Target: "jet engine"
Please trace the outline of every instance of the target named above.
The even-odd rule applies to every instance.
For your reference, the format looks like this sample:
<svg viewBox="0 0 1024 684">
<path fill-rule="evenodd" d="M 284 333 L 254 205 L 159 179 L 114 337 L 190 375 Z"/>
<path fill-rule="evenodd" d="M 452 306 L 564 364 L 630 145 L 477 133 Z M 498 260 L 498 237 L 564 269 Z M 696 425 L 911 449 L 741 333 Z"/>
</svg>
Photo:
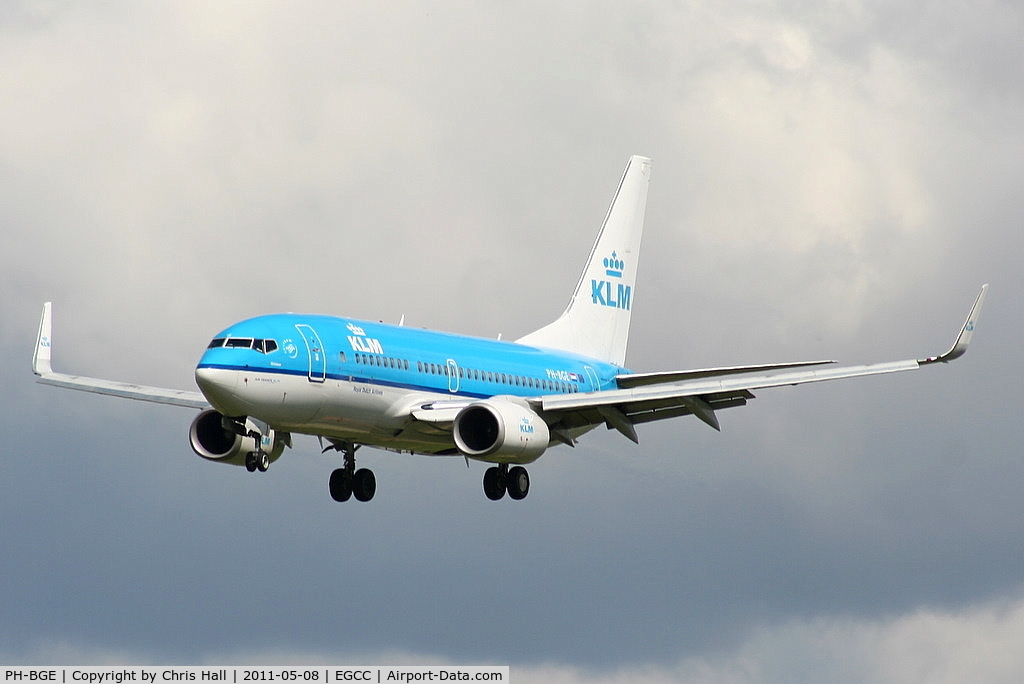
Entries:
<svg viewBox="0 0 1024 684">
<path fill-rule="evenodd" d="M 191 424 L 189 435 L 190 444 L 196 454 L 207 460 L 234 465 L 246 465 L 246 457 L 257 450 L 257 433 L 260 437 L 262 448 L 272 463 L 280 456 L 289 440 L 289 433 L 278 434 L 272 429 L 259 425 L 250 418 L 246 418 L 243 423 L 235 419 L 227 418 L 213 409 L 201 412 Z"/>
<path fill-rule="evenodd" d="M 489 399 L 471 404 L 460 411 L 454 420 L 453 435 L 457 447 L 466 456 L 494 462 L 513 463 L 530 463 L 542 455 L 549 445 L 550 435 L 546 422 L 528 406 L 511 401 L 499 399 Z"/>
</svg>

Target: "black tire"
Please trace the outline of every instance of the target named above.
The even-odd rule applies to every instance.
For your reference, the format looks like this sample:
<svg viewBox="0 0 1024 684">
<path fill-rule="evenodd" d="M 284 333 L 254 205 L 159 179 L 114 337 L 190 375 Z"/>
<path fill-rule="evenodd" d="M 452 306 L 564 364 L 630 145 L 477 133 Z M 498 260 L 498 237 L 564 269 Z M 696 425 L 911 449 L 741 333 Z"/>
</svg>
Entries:
<svg viewBox="0 0 1024 684">
<path fill-rule="evenodd" d="M 261 472 L 267 472 L 270 466 L 270 462 L 269 455 L 265 452 L 261 452 L 256 458 L 256 468 Z"/>
<path fill-rule="evenodd" d="M 251 452 L 246 454 L 245 461 L 245 466 L 248 472 L 252 473 L 256 471 L 257 467 L 257 462 L 255 453 Z"/>
<path fill-rule="evenodd" d="M 509 471 L 507 481 L 507 490 L 510 497 L 515 500 L 520 500 L 525 498 L 529 492 L 530 485 L 530 481 L 528 473 L 526 469 L 520 466 L 515 466 Z"/>
<path fill-rule="evenodd" d="M 484 474 L 483 483 L 484 492 L 488 499 L 495 501 L 500 500 L 505 495 L 506 489 L 505 482 L 499 467 L 495 466 L 487 469 Z"/>
<path fill-rule="evenodd" d="M 376 489 L 375 475 L 371 470 L 363 468 L 355 472 L 352 484 L 352 491 L 357 500 L 364 502 L 370 501 L 374 496 Z"/>
<path fill-rule="evenodd" d="M 331 496 L 335 501 L 340 502 L 348 501 L 353 492 L 352 481 L 347 475 L 344 469 L 339 468 L 333 471 L 330 477 L 329 484 L 329 488 Z"/>
</svg>

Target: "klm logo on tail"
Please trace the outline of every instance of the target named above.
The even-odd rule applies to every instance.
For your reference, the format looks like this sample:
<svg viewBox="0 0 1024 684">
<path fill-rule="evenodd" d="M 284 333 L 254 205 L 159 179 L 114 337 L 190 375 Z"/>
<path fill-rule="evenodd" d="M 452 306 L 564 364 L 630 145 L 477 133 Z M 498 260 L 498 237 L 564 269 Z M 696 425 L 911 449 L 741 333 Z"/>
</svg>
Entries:
<svg viewBox="0 0 1024 684">
<path fill-rule="evenodd" d="M 614 283 L 610 280 L 591 279 L 592 293 L 592 302 L 597 305 L 629 311 L 631 307 L 631 287 L 621 282 Z M 605 275 L 609 278 L 622 279 L 625 262 L 618 257 L 615 251 L 610 256 L 603 259 L 603 265 L 605 269 Z"/>
</svg>

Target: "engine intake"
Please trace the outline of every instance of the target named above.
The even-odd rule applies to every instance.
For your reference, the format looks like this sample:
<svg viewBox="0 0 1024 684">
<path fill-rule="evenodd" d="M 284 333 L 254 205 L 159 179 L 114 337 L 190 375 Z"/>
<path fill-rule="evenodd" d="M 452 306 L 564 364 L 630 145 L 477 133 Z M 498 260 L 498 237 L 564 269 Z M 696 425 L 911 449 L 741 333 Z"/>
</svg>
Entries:
<svg viewBox="0 0 1024 684">
<path fill-rule="evenodd" d="M 461 410 L 454 420 L 453 435 L 457 447 L 466 456 L 494 462 L 517 463 L 529 463 L 540 457 L 549 446 L 550 436 L 547 424 L 537 413 L 527 406 L 501 399 L 491 399 L 474 403 Z"/>
<path fill-rule="evenodd" d="M 256 451 L 257 445 L 256 438 L 247 434 L 238 434 L 225 423 L 225 416 L 212 409 L 201 412 L 192 422 L 189 433 L 190 444 L 196 454 L 207 460 L 234 465 L 245 465 L 246 456 Z M 262 447 L 272 463 L 280 456 L 288 442 L 288 434 L 276 434 L 274 430 L 267 428 L 261 429 L 253 420 L 247 418 L 244 424 L 246 433 L 262 433 Z"/>
</svg>

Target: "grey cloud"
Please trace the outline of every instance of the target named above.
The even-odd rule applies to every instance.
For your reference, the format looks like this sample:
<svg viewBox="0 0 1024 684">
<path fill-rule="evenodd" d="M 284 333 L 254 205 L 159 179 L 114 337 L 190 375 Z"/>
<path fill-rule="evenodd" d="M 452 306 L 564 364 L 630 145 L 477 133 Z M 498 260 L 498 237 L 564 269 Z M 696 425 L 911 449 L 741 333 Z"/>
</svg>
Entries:
<svg viewBox="0 0 1024 684">
<path fill-rule="evenodd" d="M 983 37 L 1019 23 L 1021 11 L 996 4 L 963 22 L 939 10 L 915 20 L 884 6 L 857 3 L 654 7 L 367 7 L 175 4 L 101 9 L 53 5 L 52 13 L 4 16 L 0 77 L 0 289 L 4 443 L 0 465 L 0 584 L 17 589 L 0 594 L 0 653 L 28 659 L 124 657 L 190 663 L 225 653 L 314 653 L 326 658 L 398 652 L 607 676 L 649 666 L 697 680 L 741 667 L 717 658 L 779 640 L 819 643 L 793 624 L 891 625 L 935 613 L 969 630 L 983 611 L 1016 610 L 1021 579 L 1014 554 L 1021 540 L 1017 349 L 1020 239 L 1020 79 Z M 573 450 L 555 449 L 533 467 L 534 490 L 525 505 L 491 505 L 479 493 L 482 470 L 459 461 L 366 452 L 381 487 L 372 506 L 333 506 L 325 490 L 333 460 L 305 438 L 262 479 L 199 461 L 184 440 L 191 413 L 64 393 L 34 385 L 27 367 L 40 304 L 54 298 L 57 364 L 67 370 L 170 386 L 190 386 L 193 361 L 210 336 L 230 321 L 273 310 L 308 310 L 384 319 L 490 336 L 522 334 L 557 314 L 572 287 L 625 160 L 633 152 L 655 159 L 630 361 L 639 370 L 828 357 L 858 363 L 942 352 L 983 280 L 994 285 L 971 353 L 959 363 L 903 376 L 762 393 L 748 407 L 725 413 L 720 436 L 693 420 L 646 426 L 638 448 L 602 430 Z M 878 665 L 862 640 L 834 656 L 862 673 Z M 765 670 L 736 678 L 800 671 L 799 645 Z M 928 39 L 940 34 L 970 59 L 962 66 Z"/>
</svg>

